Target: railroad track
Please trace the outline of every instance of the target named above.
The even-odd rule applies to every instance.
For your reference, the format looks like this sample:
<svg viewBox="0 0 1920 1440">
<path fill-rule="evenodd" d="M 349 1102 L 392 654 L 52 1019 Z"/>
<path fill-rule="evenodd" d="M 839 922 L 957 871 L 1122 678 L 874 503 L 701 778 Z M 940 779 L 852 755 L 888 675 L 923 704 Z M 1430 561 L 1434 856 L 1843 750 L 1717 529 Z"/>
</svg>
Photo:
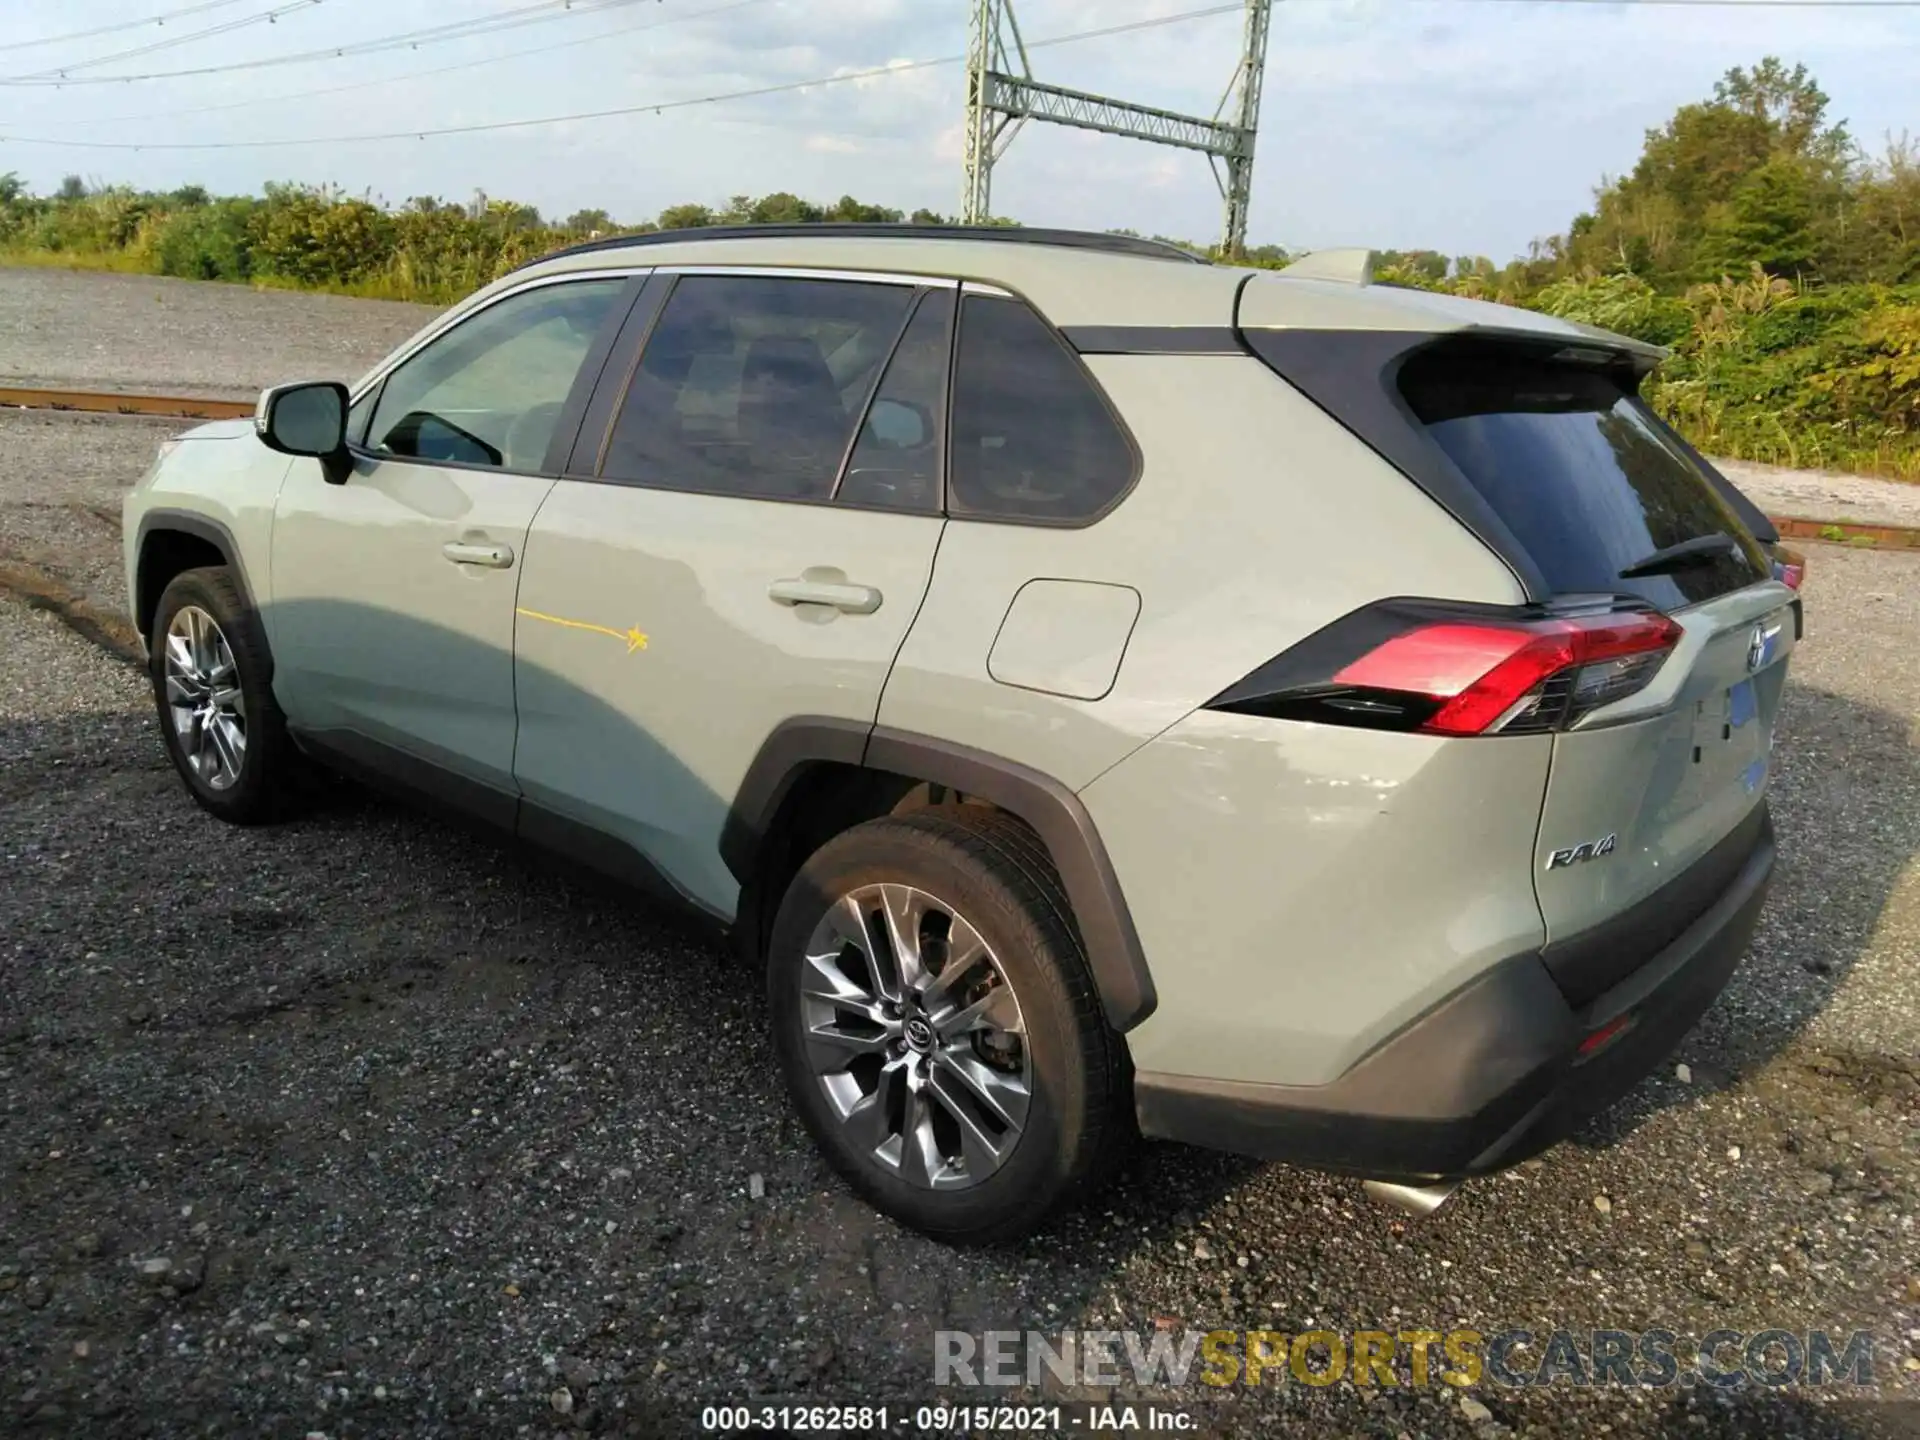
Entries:
<svg viewBox="0 0 1920 1440">
<path fill-rule="evenodd" d="M 255 412 L 255 402 L 193 397 L 164 396 L 37 387 L 0 386 L 0 408 L 13 408 L 203 420 L 251 417 Z M 1920 549 L 1920 527 L 1826 520 L 1780 515 L 1771 516 L 1783 538 L 1898 549 Z"/>
<path fill-rule="evenodd" d="M 36 387 L 0 386 L 0 407 L 206 420 L 251 417 L 255 411 L 255 402 L 192 397 L 163 396 Z"/>
</svg>

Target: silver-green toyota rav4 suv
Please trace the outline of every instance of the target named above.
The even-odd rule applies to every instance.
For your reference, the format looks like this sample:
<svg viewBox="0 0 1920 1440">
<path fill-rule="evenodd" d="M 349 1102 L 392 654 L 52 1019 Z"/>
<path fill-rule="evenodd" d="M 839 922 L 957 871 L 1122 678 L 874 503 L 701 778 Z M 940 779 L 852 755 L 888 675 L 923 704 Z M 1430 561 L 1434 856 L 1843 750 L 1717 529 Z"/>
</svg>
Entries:
<svg viewBox="0 0 1920 1440">
<path fill-rule="evenodd" d="M 1365 265 L 1337 253 L 1273 274 L 1209 264 L 1152 242 L 1061 232 L 822 227 L 668 234 L 590 244 L 519 270 L 452 310 L 358 382 L 277 386 L 251 421 L 210 424 L 169 445 L 126 503 L 126 567 L 168 749 L 198 803 L 243 824 L 286 814 L 313 766 L 353 773 L 456 807 L 706 911 L 765 969 L 772 1040 L 795 1105 L 830 1162 L 873 1204 L 934 1236 L 977 1240 L 1019 1232 L 1104 1173 L 1136 1131 L 1354 1175 L 1412 1207 L 1539 1151 L 1647 1074 L 1713 1000 L 1746 947 L 1774 860 L 1766 797 L 1772 727 L 1801 619 L 1795 588 L 1775 576 L 1764 520 L 1636 397 L 1660 351 L 1536 313 L 1367 284 Z"/>
</svg>

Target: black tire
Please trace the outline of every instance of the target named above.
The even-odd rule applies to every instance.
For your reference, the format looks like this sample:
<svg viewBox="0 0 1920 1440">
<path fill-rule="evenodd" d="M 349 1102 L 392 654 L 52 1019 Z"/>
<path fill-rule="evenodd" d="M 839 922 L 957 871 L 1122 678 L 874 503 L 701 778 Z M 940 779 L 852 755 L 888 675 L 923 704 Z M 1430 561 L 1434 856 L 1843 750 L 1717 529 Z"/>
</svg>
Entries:
<svg viewBox="0 0 1920 1440">
<path fill-rule="evenodd" d="M 953 806 L 870 821 L 835 837 L 806 861 L 781 902 L 768 949 L 768 989 L 775 1050 L 798 1111 L 826 1158 L 857 1192 L 882 1211 L 918 1231 L 948 1242 L 987 1243 L 1020 1236 L 1106 1180 L 1132 1134 L 1130 1074 L 1124 1045 L 1108 1026 L 1060 883 L 1037 837 L 1015 818 L 974 806 Z M 912 1184 L 850 1140 L 808 1057 L 800 981 L 808 942 L 830 905 L 859 888 L 885 882 L 911 885 L 945 900 L 979 932 L 1016 997 L 1023 1017 L 1031 1099 L 1017 1142 L 995 1171 L 965 1188 L 942 1191 Z"/>
<path fill-rule="evenodd" d="M 186 570 L 169 582 L 157 605 L 150 634 L 148 668 L 164 743 L 169 755 L 191 795 L 202 808 L 221 819 L 236 824 L 260 824 L 289 816 L 306 793 L 307 765 L 287 733 L 286 724 L 271 687 L 271 660 L 260 619 L 225 566 Z M 188 757 L 169 705 L 166 660 L 169 629 L 181 611 L 194 606 L 212 618 L 232 655 L 244 709 L 245 748 L 237 776 L 219 785 L 202 775 Z"/>
</svg>

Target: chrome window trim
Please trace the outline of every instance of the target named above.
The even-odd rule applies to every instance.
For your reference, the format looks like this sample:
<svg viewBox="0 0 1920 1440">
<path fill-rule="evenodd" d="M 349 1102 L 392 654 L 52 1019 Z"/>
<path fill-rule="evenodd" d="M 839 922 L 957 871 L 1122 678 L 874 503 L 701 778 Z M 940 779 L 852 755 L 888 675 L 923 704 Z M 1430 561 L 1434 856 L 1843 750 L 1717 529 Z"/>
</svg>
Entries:
<svg viewBox="0 0 1920 1440">
<path fill-rule="evenodd" d="M 966 282 L 954 276 L 929 276 L 889 269 L 863 269 L 855 267 L 784 266 L 761 264 L 747 265 L 716 262 L 688 262 L 680 264 L 664 264 L 652 268 L 657 274 L 683 276 L 714 276 L 893 284 L 902 286 L 952 289 Z"/>
</svg>

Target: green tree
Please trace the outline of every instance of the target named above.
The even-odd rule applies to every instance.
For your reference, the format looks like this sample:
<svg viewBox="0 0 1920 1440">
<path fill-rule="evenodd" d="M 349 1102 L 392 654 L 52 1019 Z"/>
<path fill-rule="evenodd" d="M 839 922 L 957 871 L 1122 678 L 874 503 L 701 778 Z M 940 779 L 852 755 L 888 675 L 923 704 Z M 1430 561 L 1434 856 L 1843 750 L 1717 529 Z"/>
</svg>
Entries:
<svg viewBox="0 0 1920 1440">
<path fill-rule="evenodd" d="M 714 213 L 705 205 L 689 203 L 671 206 L 660 212 L 657 223 L 661 231 L 709 226 L 717 222 Z"/>
<path fill-rule="evenodd" d="M 607 210 L 595 208 L 578 210 L 568 217 L 560 227 L 571 235 L 585 235 L 610 232 L 618 228 Z"/>
<path fill-rule="evenodd" d="M 1813 271 L 1819 250 L 1816 222 L 1815 183 L 1800 160 L 1780 155 L 1746 176 L 1725 206 L 1717 207 L 1708 221 L 1699 248 L 1696 269 L 1701 280 L 1743 274 L 1755 263 L 1770 275 L 1799 278 Z"/>
<path fill-rule="evenodd" d="M 1788 153 L 1835 170 L 1845 167 L 1852 158 L 1853 145 L 1843 123 L 1828 125 L 1825 118 L 1830 99 L 1812 79 L 1805 65 L 1797 65 L 1790 71 L 1775 57 L 1767 57 L 1750 72 L 1735 66 L 1716 86 L 1715 102 L 1758 121 L 1766 127 L 1772 153 Z"/>
<path fill-rule="evenodd" d="M 1828 98 L 1802 66 L 1789 67 L 1771 56 L 1749 70 L 1735 66 L 1716 84 L 1713 99 L 1681 107 L 1664 128 L 1648 132 L 1641 157 L 1627 177 L 1602 182 L 1593 211 L 1574 220 L 1563 249 L 1570 271 L 1637 273 L 1671 287 L 1728 262 L 1763 253 L 1773 255 L 1785 274 L 1811 269 L 1843 213 L 1855 149 L 1843 123 L 1827 122 Z"/>
<path fill-rule="evenodd" d="M 860 201 L 849 195 L 844 195 L 824 212 L 820 218 L 830 222 L 883 223 L 899 223 L 903 218 L 900 210 Z"/>
<path fill-rule="evenodd" d="M 1831 247 L 1830 277 L 1891 284 L 1920 281 L 1920 148 L 1904 135 L 1888 141 L 1883 158 L 1860 167 L 1850 197 L 1851 204 L 1842 217 Z"/>
<path fill-rule="evenodd" d="M 747 204 L 745 219 L 752 224 L 793 224 L 819 222 L 823 217 L 823 212 L 816 206 L 788 192 L 775 192 Z"/>
</svg>

